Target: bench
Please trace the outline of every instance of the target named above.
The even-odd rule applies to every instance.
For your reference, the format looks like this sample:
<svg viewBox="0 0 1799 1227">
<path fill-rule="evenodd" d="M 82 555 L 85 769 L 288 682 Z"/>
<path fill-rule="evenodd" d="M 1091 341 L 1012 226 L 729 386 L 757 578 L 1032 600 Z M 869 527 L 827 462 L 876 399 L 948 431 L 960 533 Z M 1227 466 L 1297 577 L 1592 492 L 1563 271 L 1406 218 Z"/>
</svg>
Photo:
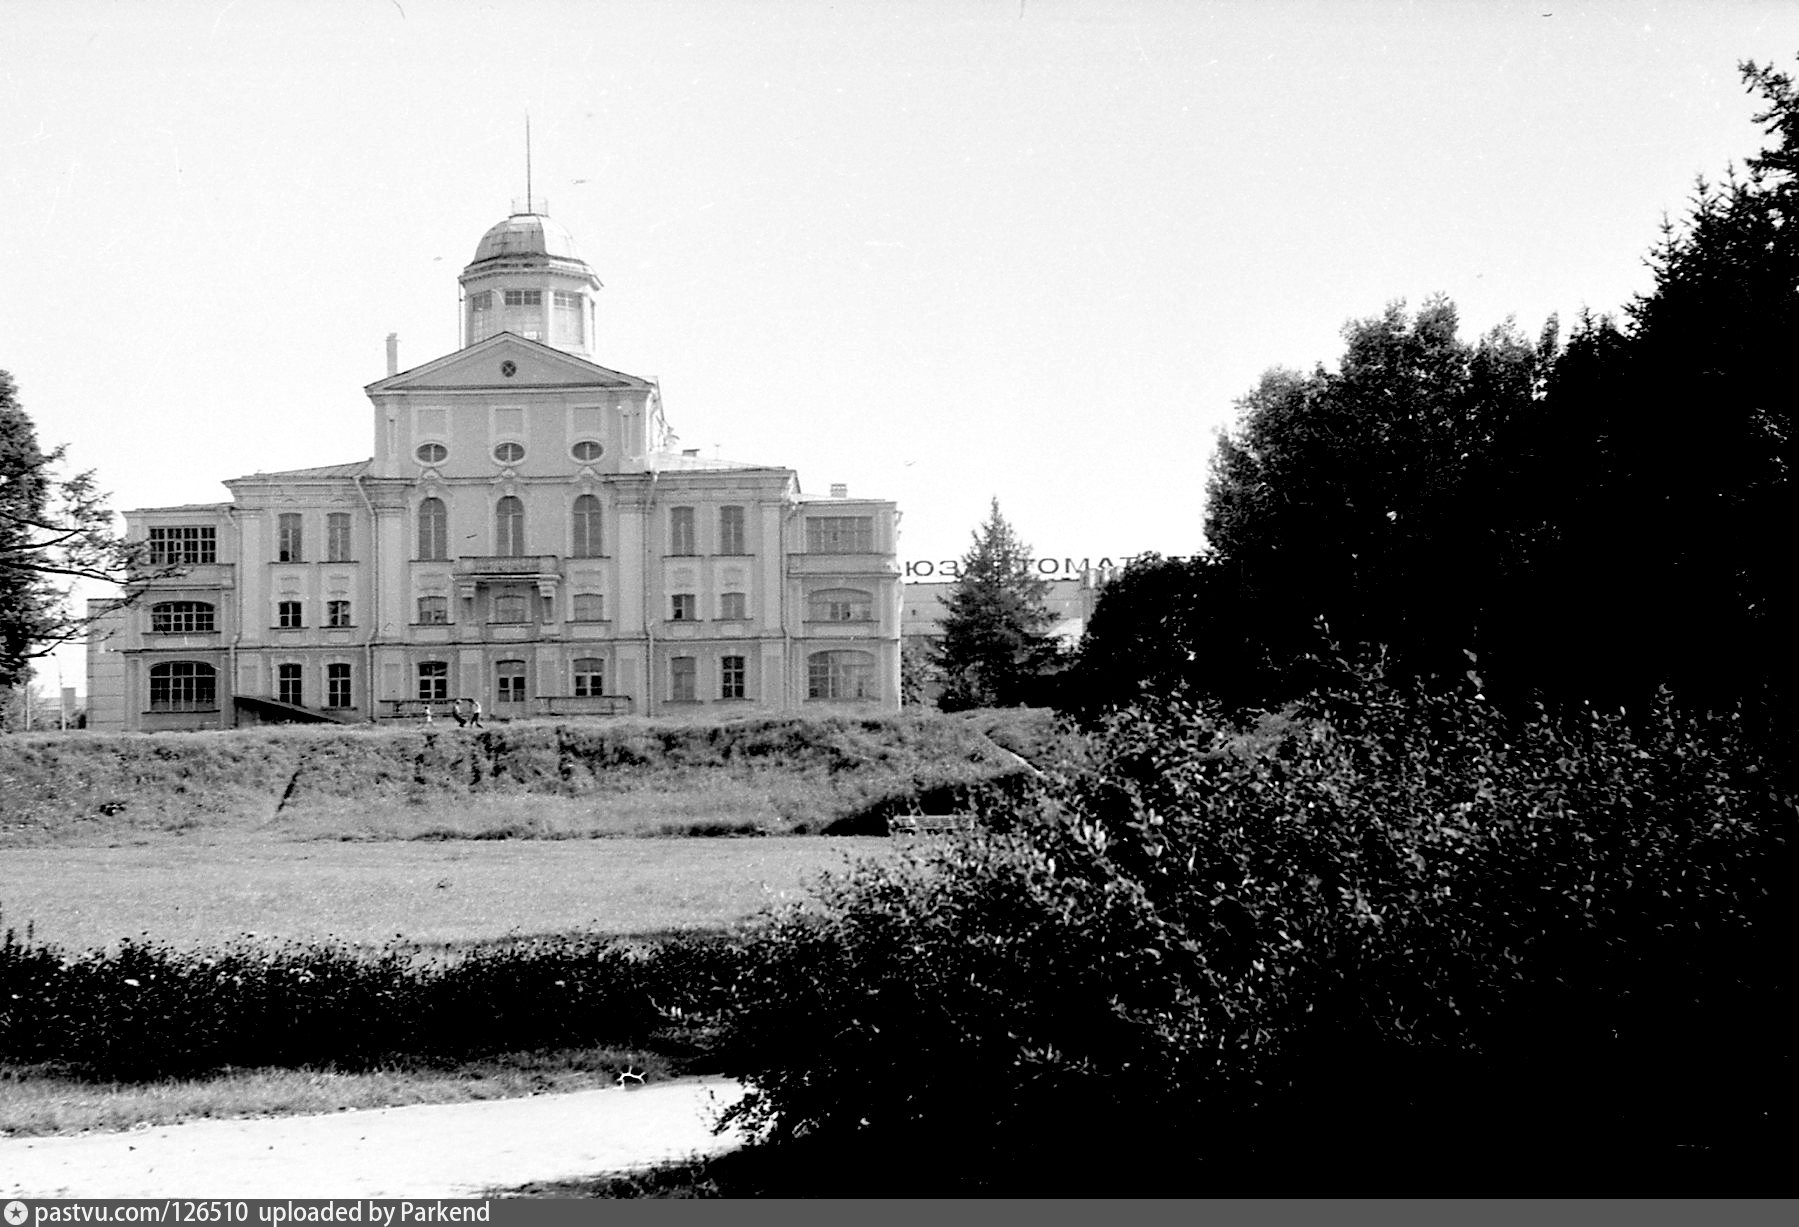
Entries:
<svg viewBox="0 0 1799 1227">
<path fill-rule="evenodd" d="M 976 826 L 974 815 L 966 814 L 950 815 L 898 815 L 888 819 L 888 835 L 909 834 L 936 834 L 971 832 Z"/>
</svg>

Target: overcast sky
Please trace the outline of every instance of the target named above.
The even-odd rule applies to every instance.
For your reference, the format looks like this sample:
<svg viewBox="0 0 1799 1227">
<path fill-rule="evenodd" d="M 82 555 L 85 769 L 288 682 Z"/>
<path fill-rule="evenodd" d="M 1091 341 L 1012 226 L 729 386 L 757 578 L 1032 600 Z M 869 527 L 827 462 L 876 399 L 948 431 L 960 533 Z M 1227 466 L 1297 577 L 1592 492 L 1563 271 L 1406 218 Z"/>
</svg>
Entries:
<svg viewBox="0 0 1799 1227">
<path fill-rule="evenodd" d="M 457 277 L 482 233 L 525 194 L 524 115 L 534 131 L 534 186 L 602 279 L 597 360 L 659 382 L 682 445 L 797 469 L 808 493 L 839 483 L 901 503 L 904 558 L 943 559 L 963 552 L 992 495 L 1040 555 L 1091 557 L 1197 550 L 1210 439 L 1266 367 L 1334 362 L 1345 321 L 1441 291 L 1458 303 L 1468 336 L 1513 317 L 1532 336 L 1551 312 L 1614 311 L 1648 284 L 1642 261 L 1664 213 L 1681 213 L 1696 174 L 1716 175 L 1761 145 L 1735 66 L 1744 57 L 1795 67 L 1799 2 L 1760 3 L 1201 3 L 1196 0 L 788 0 L 616 2 L 385 0 L 114 3 L 0 0 L 0 350 L 46 443 L 66 443 L 124 508 L 225 499 L 221 478 L 364 458 L 372 448 L 366 384 L 385 374 L 383 337 L 399 332 L 403 368 L 449 353 L 457 343 Z"/>
</svg>

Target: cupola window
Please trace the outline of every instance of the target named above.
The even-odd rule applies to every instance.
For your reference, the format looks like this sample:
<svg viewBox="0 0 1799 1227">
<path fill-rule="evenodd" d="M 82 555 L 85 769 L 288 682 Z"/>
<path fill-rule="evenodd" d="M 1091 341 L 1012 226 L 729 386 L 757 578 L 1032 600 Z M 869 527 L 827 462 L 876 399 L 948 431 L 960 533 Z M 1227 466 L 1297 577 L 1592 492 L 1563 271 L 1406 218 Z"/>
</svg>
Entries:
<svg viewBox="0 0 1799 1227">
<path fill-rule="evenodd" d="M 448 453 L 447 447 L 440 443 L 431 442 L 420 445 L 415 452 L 417 459 L 422 463 L 429 465 L 440 464 L 447 459 Z"/>
<path fill-rule="evenodd" d="M 528 306 L 542 306 L 542 290 L 504 290 L 504 304 L 509 307 Z"/>
<path fill-rule="evenodd" d="M 497 461 L 507 464 L 512 464 L 522 460 L 525 454 L 525 448 L 517 442 L 507 441 L 497 445 L 494 450 L 494 456 Z"/>
<path fill-rule="evenodd" d="M 583 300 L 581 295 L 574 292 L 557 290 L 553 292 L 553 322 L 552 343 L 561 346 L 585 346 Z"/>
<path fill-rule="evenodd" d="M 572 448 L 571 453 L 575 459 L 584 462 L 591 462 L 600 458 L 604 450 L 601 444 L 592 440 L 582 440 L 575 443 Z"/>
</svg>

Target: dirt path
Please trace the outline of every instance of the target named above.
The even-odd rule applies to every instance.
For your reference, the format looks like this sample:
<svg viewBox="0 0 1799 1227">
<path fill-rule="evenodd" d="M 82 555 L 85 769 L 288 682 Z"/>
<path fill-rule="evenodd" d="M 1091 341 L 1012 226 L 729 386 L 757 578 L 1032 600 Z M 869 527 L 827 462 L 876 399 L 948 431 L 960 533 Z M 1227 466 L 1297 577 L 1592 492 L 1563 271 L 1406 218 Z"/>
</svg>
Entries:
<svg viewBox="0 0 1799 1227">
<path fill-rule="evenodd" d="M 629 1088 L 448 1105 L 429 1105 L 278 1119 L 197 1122 L 108 1134 L 0 1140 L 0 1197 L 179 1197 L 184 1198 L 469 1197 L 491 1188 L 627 1169 L 694 1153 L 727 1150 L 741 1139 L 710 1132 L 715 1115 L 742 1094 L 739 1086 L 725 1079 L 700 1078 Z"/>
</svg>

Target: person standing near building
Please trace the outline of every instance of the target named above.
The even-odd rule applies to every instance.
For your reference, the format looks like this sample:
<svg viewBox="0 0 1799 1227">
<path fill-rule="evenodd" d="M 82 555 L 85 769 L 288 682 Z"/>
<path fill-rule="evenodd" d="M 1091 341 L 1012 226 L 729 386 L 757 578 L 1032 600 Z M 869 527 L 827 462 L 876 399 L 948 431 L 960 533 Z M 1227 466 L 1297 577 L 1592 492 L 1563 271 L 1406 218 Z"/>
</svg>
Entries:
<svg viewBox="0 0 1799 1227">
<path fill-rule="evenodd" d="M 469 705 L 469 715 L 468 724 L 472 727 L 483 728 L 482 717 L 482 709 L 479 700 L 471 697 L 467 701 Z"/>
</svg>

